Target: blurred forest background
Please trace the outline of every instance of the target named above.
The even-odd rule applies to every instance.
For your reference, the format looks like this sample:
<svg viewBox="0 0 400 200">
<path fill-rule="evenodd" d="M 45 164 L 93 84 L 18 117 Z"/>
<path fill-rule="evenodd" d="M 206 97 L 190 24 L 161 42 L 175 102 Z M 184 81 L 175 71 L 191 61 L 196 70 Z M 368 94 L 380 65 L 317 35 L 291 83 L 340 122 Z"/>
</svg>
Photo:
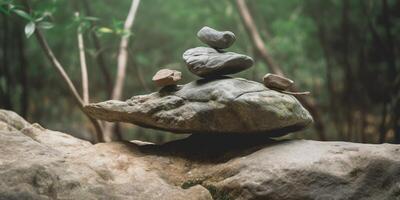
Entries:
<svg viewBox="0 0 400 200">
<path fill-rule="evenodd" d="M 121 99 L 158 90 L 150 79 L 161 68 L 177 69 L 183 73 L 183 84 L 198 78 L 190 74 L 183 63 L 181 56 L 186 49 L 202 45 L 196 37 L 196 32 L 205 25 L 221 30 L 230 30 L 236 34 L 237 40 L 230 50 L 252 56 L 256 62 L 254 67 L 235 76 L 258 81 L 268 72 L 282 72 L 285 76 L 294 80 L 298 89 L 312 91 L 308 99 L 316 119 L 316 126 L 288 137 L 299 138 L 377 143 L 388 142 L 400 143 L 400 0 L 217 0 L 141 0 L 138 6 L 130 32 L 123 29 L 132 1 L 90 0 L 34 0 L 24 1 L 0 0 L 0 107 L 16 111 L 31 122 L 37 122 L 47 128 L 69 133 L 93 141 L 94 128 L 75 102 L 68 86 L 46 56 L 44 49 L 40 45 L 40 32 L 71 79 L 80 94 L 82 93 L 82 81 L 77 32 L 84 41 L 90 92 L 90 102 L 96 102 L 110 99 L 117 74 L 119 49 L 121 38 L 130 38 L 127 47 L 127 65 Z M 145 129 L 127 124 L 121 124 L 112 130 L 118 137 L 127 140 L 137 139 L 156 142 L 171 140 L 181 136 L 159 131 Z"/>
</svg>

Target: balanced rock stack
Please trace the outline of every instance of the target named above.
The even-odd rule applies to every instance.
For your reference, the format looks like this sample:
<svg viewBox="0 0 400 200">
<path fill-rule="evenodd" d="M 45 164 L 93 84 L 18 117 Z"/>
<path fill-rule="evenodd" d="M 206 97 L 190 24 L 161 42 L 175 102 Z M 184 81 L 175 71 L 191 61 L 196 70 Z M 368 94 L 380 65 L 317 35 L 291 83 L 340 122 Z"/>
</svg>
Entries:
<svg viewBox="0 0 400 200">
<path fill-rule="evenodd" d="M 176 133 L 213 134 L 265 134 L 269 136 L 278 136 L 307 127 L 313 120 L 310 114 L 298 101 L 294 96 L 267 87 L 263 84 L 241 78 L 228 77 L 227 74 L 234 74 L 247 69 L 253 65 L 253 59 L 248 56 L 222 50 L 231 46 L 236 38 L 232 32 L 220 32 L 205 26 L 197 34 L 198 38 L 211 47 L 198 47 L 187 50 L 182 56 L 190 72 L 202 78 L 186 84 L 175 87 L 168 87 L 175 84 L 180 78 L 180 73 L 176 71 L 160 70 L 153 78 L 157 85 L 163 86 L 160 91 L 145 95 L 134 96 L 126 101 L 111 100 L 98 103 L 90 104 L 84 107 L 86 113 L 97 119 L 116 122 L 129 122 L 140 126 L 168 131 Z M 279 77 L 268 77 L 264 80 L 270 86 L 275 84 L 282 89 L 286 85 L 291 85 L 290 81 L 284 82 L 279 82 Z"/>
<path fill-rule="evenodd" d="M 191 72 L 201 77 L 213 77 L 222 75 L 233 74 L 244 70 L 250 68 L 253 64 L 253 59 L 248 56 L 231 52 L 226 52 L 222 50 L 229 47 L 233 44 L 236 39 L 234 34 L 230 31 L 220 32 L 208 27 L 203 27 L 197 34 L 198 38 L 204 43 L 211 47 L 198 47 L 190 49 L 183 53 L 183 57 L 184 61 Z"/>
</svg>

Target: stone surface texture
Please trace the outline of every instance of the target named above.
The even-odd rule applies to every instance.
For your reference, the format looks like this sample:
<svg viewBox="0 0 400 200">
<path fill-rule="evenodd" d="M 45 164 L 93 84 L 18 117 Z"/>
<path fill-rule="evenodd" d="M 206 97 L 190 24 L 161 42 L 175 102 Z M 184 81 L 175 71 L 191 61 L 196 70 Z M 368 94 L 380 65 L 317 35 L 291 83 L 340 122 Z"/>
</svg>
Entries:
<svg viewBox="0 0 400 200">
<path fill-rule="evenodd" d="M 146 95 L 135 96 L 126 101 L 120 101 L 112 100 L 88 105 L 83 109 L 94 118 L 110 121 L 128 122 L 146 127 L 170 131 L 178 133 L 197 133 L 201 134 L 208 133 L 251 134 L 261 133 L 267 135 L 274 136 L 286 134 L 288 130 L 298 130 L 307 127 L 313 121 L 311 116 L 307 110 L 301 105 L 295 97 L 275 91 L 269 89 L 259 83 L 239 78 L 221 77 L 217 79 L 201 79 L 176 88 L 164 88 L 158 92 Z"/>
<path fill-rule="evenodd" d="M 268 73 L 263 78 L 263 82 L 265 86 L 272 89 L 285 90 L 292 86 L 294 83 L 295 82 L 291 80 L 282 76 L 277 75 Z"/>
<path fill-rule="evenodd" d="M 153 76 L 152 81 L 155 82 L 156 85 L 160 87 L 171 85 L 176 85 L 179 80 L 181 80 L 182 73 L 176 70 L 165 69 L 161 69 Z"/>
<path fill-rule="evenodd" d="M 200 40 L 201 41 L 206 44 L 213 48 L 220 49 L 224 49 L 229 48 L 235 41 L 236 39 L 235 34 L 229 31 L 218 31 L 212 28 L 206 26 L 204 27 L 198 31 L 197 36 Z"/>
<path fill-rule="evenodd" d="M 346 200 L 350 199 L 385 200 L 394 200 L 400 198 L 400 146 L 387 144 L 376 145 L 341 142 L 323 142 L 303 140 L 283 141 L 275 141 L 267 138 L 230 136 L 224 137 L 213 135 L 206 137 L 199 135 L 193 135 L 188 138 L 160 145 L 125 142 L 113 142 L 94 145 L 63 133 L 45 129 L 37 124 L 30 124 L 11 111 L 0 110 L 0 199 L 14 200 L 25 199 L 118 199 L 148 200 L 169 199 L 173 200 L 186 199 L 246 200 L 267 199 L 275 200 L 324 199 Z"/>
<path fill-rule="evenodd" d="M 219 51 L 215 49 L 207 47 L 197 47 L 188 50 L 184 52 L 183 57 L 185 63 L 190 71 L 196 75 L 202 77 L 208 77 L 224 75 L 237 73 L 247 69 L 251 67 L 254 62 L 252 58 L 248 56 L 232 52 Z"/>
</svg>

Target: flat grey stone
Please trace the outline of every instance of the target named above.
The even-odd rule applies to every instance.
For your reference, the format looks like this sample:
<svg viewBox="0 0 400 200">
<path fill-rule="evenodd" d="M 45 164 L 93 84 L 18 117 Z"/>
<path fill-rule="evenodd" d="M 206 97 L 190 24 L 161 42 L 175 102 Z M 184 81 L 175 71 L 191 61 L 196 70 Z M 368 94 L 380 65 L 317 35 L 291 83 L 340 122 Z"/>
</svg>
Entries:
<svg viewBox="0 0 400 200">
<path fill-rule="evenodd" d="M 206 26 L 204 27 L 198 31 L 197 36 L 202 42 L 208 45 L 213 48 L 220 49 L 225 49 L 229 47 L 235 42 L 236 39 L 235 34 L 229 31 L 218 31 L 212 28 Z"/>
<path fill-rule="evenodd" d="M 195 74 L 201 77 L 207 77 L 225 75 L 237 73 L 247 69 L 251 67 L 254 62 L 252 58 L 248 56 L 232 52 L 221 52 L 216 50 L 212 48 L 204 47 L 196 47 L 188 50 L 184 52 L 183 57 L 185 63 L 190 71 Z"/>
<path fill-rule="evenodd" d="M 113 100 L 98 103 L 90 104 L 84 107 L 85 112 L 95 118 L 108 121 L 121 122 L 127 122 L 146 127 L 170 131 L 177 133 L 194 133 L 198 134 L 213 133 L 227 133 L 244 134 L 261 133 L 272 136 L 286 134 L 291 130 L 297 130 L 305 128 L 313 122 L 312 118 L 308 111 L 301 105 L 295 97 L 275 91 L 270 90 L 263 85 L 259 83 L 239 78 L 221 77 L 217 79 L 203 79 L 189 83 L 183 86 L 163 88 L 160 92 L 144 95 L 135 96 L 125 102 Z"/>
</svg>

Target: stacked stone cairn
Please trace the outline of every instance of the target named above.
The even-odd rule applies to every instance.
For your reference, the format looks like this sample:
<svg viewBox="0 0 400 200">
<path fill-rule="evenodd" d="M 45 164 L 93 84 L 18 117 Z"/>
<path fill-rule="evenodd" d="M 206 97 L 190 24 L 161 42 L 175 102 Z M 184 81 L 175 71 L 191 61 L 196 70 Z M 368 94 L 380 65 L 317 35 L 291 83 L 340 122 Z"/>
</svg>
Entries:
<svg viewBox="0 0 400 200">
<path fill-rule="evenodd" d="M 223 50 L 228 48 L 235 42 L 236 38 L 232 32 L 228 31 L 220 32 L 208 27 L 204 27 L 197 33 L 197 37 L 204 43 L 211 47 L 198 47 L 187 50 L 183 55 L 184 62 L 185 62 L 189 70 L 194 74 L 201 77 L 206 78 L 214 77 L 237 73 L 247 69 L 251 67 L 254 62 L 252 58 L 248 56 L 231 52 L 227 52 Z"/>
<path fill-rule="evenodd" d="M 230 47 L 236 40 L 234 33 L 227 31 L 218 31 L 208 27 L 203 27 L 197 34 L 198 39 L 210 47 L 198 47 L 189 49 L 183 53 L 183 60 L 190 72 L 202 78 L 184 85 L 176 85 L 181 78 L 181 72 L 169 69 L 162 69 L 154 75 L 153 80 L 161 89 L 157 92 L 145 95 L 137 95 L 125 101 L 110 100 L 103 102 L 90 104 L 84 107 L 86 113 L 97 119 L 116 122 L 126 122 L 149 128 L 163 130 L 175 133 L 214 134 L 264 134 L 272 137 L 284 135 L 290 132 L 300 130 L 310 125 L 314 121 L 309 113 L 292 94 L 303 94 L 286 91 L 293 85 L 293 81 L 284 77 L 272 74 L 264 75 L 263 84 L 241 78 L 236 78 L 228 76 L 250 68 L 254 62 L 249 56 L 227 51 L 225 49 Z"/>
</svg>

